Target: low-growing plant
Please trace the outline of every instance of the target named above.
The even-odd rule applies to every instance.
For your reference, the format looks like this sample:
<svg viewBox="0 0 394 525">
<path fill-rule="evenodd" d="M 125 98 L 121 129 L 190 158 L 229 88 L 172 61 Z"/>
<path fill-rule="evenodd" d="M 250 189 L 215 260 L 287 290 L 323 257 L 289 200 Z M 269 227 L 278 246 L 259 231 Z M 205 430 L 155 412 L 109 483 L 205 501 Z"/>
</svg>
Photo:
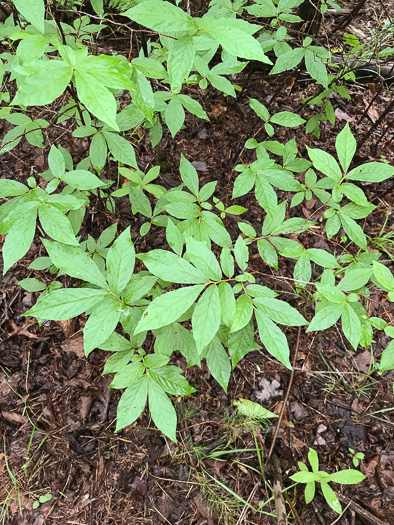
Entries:
<svg viewBox="0 0 394 525">
<path fill-rule="evenodd" d="M 364 480 L 365 476 L 357 470 L 349 469 L 339 471 L 332 474 L 319 470 L 319 461 L 318 456 L 315 450 L 310 448 L 308 455 L 308 459 L 312 470 L 310 471 L 304 462 L 297 462 L 300 470 L 289 478 L 298 483 L 305 483 L 305 501 L 307 504 L 311 502 L 315 496 L 316 483 L 320 483 L 321 490 L 324 497 L 329 506 L 338 514 L 342 514 L 342 508 L 339 500 L 329 483 L 333 482 L 341 484 L 355 484 Z"/>
<path fill-rule="evenodd" d="M 26 185 L 11 178 L 0 179 L 0 234 L 6 234 L 3 249 L 4 273 L 28 253 L 39 224 L 42 244 L 47 253 L 28 266 L 35 272 L 49 270 L 59 278 L 48 287 L 36 277 L 20 280 L 22 288 L 43 294 L 25 315 L 42 320 L 67 320 L 85 313 L 88 318 L 83 330 L 85 355 L 98 348 L 110 353 L 102 373 L 114 375 L 111 387 L 123 390 L 117 413 L 116 431 L 134 423 L 148 404 L 154 424 L 175 442 L 177 417 L 170 397 L 195 393 L 179 366 L 170 365 L 174 352 L 180 352 L 190 367 L 205 359 L 211 374 L 226 391 L 232 370 L 245 355 L 261 347 L 288 369 L 292 369 L 288 340 L 281 327 L 305 326 L 308 332 L 325 330 L 340 321 L 344 335 L 353 349 L 372 344 L 374 328 L 394 337 L 393 320 L 383 306 L 383 318 L 370 316 L 371 288 L 380 289 L 390 302 L 394 300 L 394 275 L 380 260 L 380 254 L 368 249 L 368 239 L 359 222 L 376 210 L 362 188 L 364 182 L 377 184 L 393 177 L 394 167 L 385 162 L 357 163 L 356 141 L 348 123 L 337 135 L 335 156 L 320 148 L 307 148 L 309 159 L 300 157 L 295 137 L 284 143 L 274 139 L 280 128 L 315 130 L 319 120 L 311 121 L 289 111 L 274 112 L 257 99 L 250 98 L 250 107 L 260 119 L 268 140 L 247 139 L 245 148 L 255 151 L 256 161 L 237 165 L 231 205 L 222 197 L 221 181 L 212 180 L 201 186 L 195 166 L 182 154 L 176 187 L 169 189 L 159 183 L 160 166 L 154 166 L 144 173 L 129 137 L 149 138 L 153 148 L 161 141 L 164 123 L 173 138 L 185 124 L 185 110 L 201 119 L 209 120 L 202 104 L 181 90 L 196 83 L 202 91 L 210 84 L 227 96 L 236 97 L 239 87 L 230 81 L 252 61 L 260 62 L 275 75 L 304 65 L 320 92 L 312 104 L 322 104 L 328 116 L 333 106 L 327 97 L 347 94 L 341 76 L 327 73 L 330 52 L 307 37 L 299 44 L 282 23 L 300 22 L 295 12 L 301 0 L 249 4 L 213 2 L 204 17 L 194 17 L 176 5 L 162 0 L 143 0 L 122 13 L 125 28 L 142 27 L 155 35 L 133 56 L 95 54 L 94 36 L 110 27 L 111 20 L 102 19 L 104 2 L 91 0 L 91 6 L 102 24 L 91 24 L 83 17 L 67 23 L 46 11 L 44 0 L 13 0 L 19 17 L 9 17 L 0 27 L 0 35 L 10 50 L 0 55 L 0 72 L 12 87 L 12 102 L 0 109 L 0 117 L 15 127 L 6 134 L 0 154 L 13 150 L 25 137 L 32 146 L 43 148 L 43 132 L 67 121 L 74 137 L 89 140 L 89 153 L 76 167 L 68 150 L 52 144 L 48 157 L 48 170 L 28 176 Z M 132 213 L 145 218 L 138 233 L 141 238 L 164 229 L 168 249 L 136 250 L 129 227 L 118 234 L 113 224 L 96 239 L 83 239 L 80 232 L 91 198 L 104 200 L 109 214 L 116 210 L 116 198 L 128 196 Z M 328 251 L 302 244 L 303 233 L 316 234 L 320 227 L 315 211 L 307 217 L 297 216 L 300 203 L 320 200 Z M 288 281 L 295 307 L 268 286 L 264 266 L 277 281 Z M 35 119 L 28 107 L 45 107 L 61 97 L 64 104 L 51 119 Z M 381 373 L 394 368 L 394 340 L 384 349 L 377 367 Z M 118 163 L 118 180 L 104 180 L 102 175 L 109 160 Z M 238 202 L 258 208 L 262 223 L 240 218 L 249 210 Z M 268 20 L 269 29 L 236 16 L 244 12 Z M 292 277 L 275 274 L 283 257 L 293 266 Z M 314 469 L 310 474 L 322 480 L 327 494 L 328 480 Z M 313 308 L 304 306 L 303 291 L 313 298 Z"/>
</svg>

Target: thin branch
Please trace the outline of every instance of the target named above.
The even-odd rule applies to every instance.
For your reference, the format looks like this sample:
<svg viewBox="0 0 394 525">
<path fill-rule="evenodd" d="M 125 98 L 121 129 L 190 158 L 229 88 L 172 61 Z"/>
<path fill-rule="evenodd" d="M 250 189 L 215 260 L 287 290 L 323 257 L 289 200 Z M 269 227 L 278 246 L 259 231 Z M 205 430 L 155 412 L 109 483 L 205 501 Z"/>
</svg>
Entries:
<svg viewBox="0 0 394 525">
<path fill-rule="evenodd" d="M 276 442 L 283 417 L 284 413 L 288 400 L 294 377 L 294 367 L 296 363 L 300 344 L 301 332 L 301 327 L 299 327 L 298 330 L 296 346 L 294 356 L 293 363 L 294 365 L 292 369 L 288 386 L 285 398 L 282 405 L 281 411 L 279 415 L 273 438 L 266 460 L 266 465 L 270 461 Z"/>
</svg>

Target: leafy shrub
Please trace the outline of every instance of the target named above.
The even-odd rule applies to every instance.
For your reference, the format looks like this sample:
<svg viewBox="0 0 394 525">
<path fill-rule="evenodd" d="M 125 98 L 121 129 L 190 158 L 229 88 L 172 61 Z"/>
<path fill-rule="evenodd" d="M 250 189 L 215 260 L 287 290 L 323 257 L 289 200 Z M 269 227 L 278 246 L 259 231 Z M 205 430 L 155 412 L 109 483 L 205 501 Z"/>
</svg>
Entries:
<svg viewBox="0 0 394 525">
<path fill-rule="evenodd" d="M 6 234 L 3 250 L 4 273 L 27 253 L 35 236 L 37 220 L 48 239 L 41 240 L 49 256 L 36 259 L 29 267 L 75 278 L 73 288 L 63 288 L 60 280 L 47 287 L 37 279 L 23 279 L 19 284 L 30 291 L 43 291 L 36 304 L 25 315 L 42 320 L 66 320 L 84 313 L 89 317 L 83 331 L 86 356 L 97 347 L 111 353 L 103 372 L 115 374 L 111 387 L 125 390 L 118 406 L 117 431 L 131 424 L 140 416 L 148 400 L 153 421 L 164 434 L 176 441 L 176 414 L 169 396 L 182 396 L 195 392 L 178 367 L 169 364 L 173 351 L 179 351 L 191 367 L 205 359 L 214 378 L 226 390 L 232 370 L 245 355 L 263 345 L 267 352 L 291 370 L 288 341 L 280 326 L 308 326 L 307 331 L 325 330 L 341 319 L 343 333 L 353 348 L 372 345 L 373 327 L 394 338 L 394 327 L 381 318 L 369 317 L 370 287 L 380 288 L 394 302 L 394 276 L 380 260 L 380 254 L 368 250 L 367 238 L 358 222 L 375 210 L 358 182 L 379 183 L 393 176 L 394 168 L 385 162 L 371 162 L 352 167 L 357 144 L 348 124 L 336 137 L 336 158 L 321 148 L 308 148 L 309 161 L 299 156 L 295 138 L 284 144 L 272 139 L 278 126 L 294 128 L 306 123 L 300 115 L 286 111 L 271 115 L 263 103 L 251 98 L 250 107 L 261 119 L 269 140 L 259 143 L 251 137 L 244 146 L 255 151 L 256 161 L 238 166 L 233 191 L 234 204 L 227 206 L 215 196 L 217 180 L 201 186 L 195 167 L 182 155 L 179 185 L 169 190 L 155 182 L 161 170 L 158 166 L 142 173 L 132 145 L 123 134 L 144 128 L 154 148 L 161 140 L 164 122 L 173 138 L 185 123 L 185 110 L 206 121 L 208 117 L 200 103 L 180 91 L 186 83 L 198 83 L 202 90 L 209 84 L 233 98 L 239 88 L 225 76 L 240 73 L 251 59 L 272 66 L 271 75 L 292 69 L 304 61 L 308 73 L 324 90 L 308 103 L 321 104 L 323 112 L 309 120 L 305 130 L 318 132 L 320 119 L 336 120 L 328 97 L 333 93 L 348 94 L 338 76 L 326 72 L 331 53 L 306 38 L 298 47 L 280 21 L 299 22 L 293 11 L 301 1 L 255 3 L 245 8 L 245 2 L 213 2 L 205 17 L 195 18 L 173 4 L 160 0 L 145 0 L 124 11 L 123 17 L 158 34 L 136 58 L 128 60 L 120 55 L 97 55 L 91 52 L 92 35 L 107 27 L 78 18 L 72 25 L 47 17 L 43 0 L 14 0 L 21 28 L 9 17 L 0 28 L 1 37 L 9 42 L 10 51 L 1 55 L 1 72 L 17 85 L 11 105 L 0 108 L 0 116 L 15 126 L 4 138 L 1 154 L 11 150 L 25 137 L 33 146 L 43 147 L 42 129 L 70 119 L 74 126 L 73 137 L 90 137 L 89 155 L 74 168 L 72 156 L 62 147 L 52 146 L 48 158 L 49 170 L 28 178 L 26 185 L 11 179 L 0 179 L 0 197 L 7 200 L 0 207 L 0 234 Z M 96 240 L 82 241 L 78 235 L 92 194 L 104 199 L 110 212 L 114 211 L 116 197 L 129 196 L 132 212 L 146 218 L 138 234 L 145 237 L 152 227 L 164 228 L 169 250 L 157 249 L 137 254 L 128 227 L 115 239 L 117 227 L 111 226 Z M 264 284 L 260 272 L 250 267 L 251 255 L 258 255 L 263 263 L 277 271 L 280 257 L 296 261 L 292 278 L 294 296 L 311 291 L 316 308 L 301 313 Z M 307 219 L 293 215 L 297 205 L 314 198 L 323 203 L 326 238 L 342 235 L 333 252 L 304 247 L 295 237 L 307 231 L 313 232 L 317 224 L 312 215 Z M 25 116 L 26 107 L 49 105 L 65 93 L 71 97 L 51 121 Z M 260 231 L 239 217 L 248 211 L 235 200 L 244 196 L 257 201 L 264 218 Z M 109 156 L 119 163 L 119 174 L 128 181 L 113 191 L 114 181 L 100 177 Z M 381 372 L 394 368 L 394 341 L 390 342 L 377 366 Z M 262 27 L 235 16 L 244 10 L 258 19 L 268 18 L 272 29 L 254 36 Z M 92 0 L 91 6 L 98 15 L 103 14 L 104 3 Z M 130 96 L 131 102 L 119 112 L 122 95 Z M 162 88 L 153 92 L 151 78 L 159 80 Z M 239 233 L 234 236 L 232 217 L 236 216 Z M 281 200 L 283 192 L 293 194 L 290 202 Z M 211 68 L 214 56 L 222 59 Z"/>
</svg>

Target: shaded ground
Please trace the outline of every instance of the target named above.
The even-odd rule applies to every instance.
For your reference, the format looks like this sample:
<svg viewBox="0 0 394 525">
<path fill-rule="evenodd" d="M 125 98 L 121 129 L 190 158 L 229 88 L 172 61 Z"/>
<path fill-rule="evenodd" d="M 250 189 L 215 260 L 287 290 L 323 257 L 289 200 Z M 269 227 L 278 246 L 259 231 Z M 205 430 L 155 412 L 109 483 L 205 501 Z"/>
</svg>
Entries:
<svg viewBox="0 0 394 525">
<path fill-rule="evenodd" d="M 36 301 L 36 295 L 22 291 L 15 282 L 35 274 L 26 268 L 42 249 L 38 241 L 27 255 L 0 282 L 0 413 L 0 501 L 8 501 L 7 525 L 76 524 L 155 524 L 276 523 L 276 518 L 252 512 L 247 504 L 256 507 L 271 496 L 260 473 L 256 443 L 265 452 L 272 440 L 273 428 L 258 430 L 256 435 L 232 415 L 231 402 L 240 397 L 257 401 L 266 395 L 263 405 L 279 414 L 290 374 L 260 349 L 250 354 L 236 366 L 226 395 L 207 370 L 192 367 L 184 373 L 199 392 L 179 402 L 178 446 L 165 441 L 146 413 L 132 426 L 114 435 L 116 411 L 119 393 L 108 388 L 111 378 L 100 376 L 108 353 L 96 351 L 86 359 L 83 352 L 81 329 L 85 318 L 63 323 L 45 322 L 41 327 L 20 315 Z M 322 469 L 330 471 L 353 467 L 349 447 L 366 455 L 360 467 L 368 478 L 360 485 L 334 488 L 388 524 L 394 521 L 394 462 L 393 371 L 380 376 L 369 370 L 389 341 L 380 336 L 369 350 L 353 352 L 336 327 L 321 334 L 302 334 L 292 389 L 275 449 L 284 477 L 284 486 L 291 486 L 286 473 L 300 460 L 304 461 L 310 445 L 318 451 Z M 256 134 L 257 140 L 265 140 L 259 121 L 247 104 L 247 95 L 270 105 L 270 111 L 299 110 L 301 102 L 314 89 L 302 73 L 295 83 L 290 75 L 268 80 L 264 71 L 245 70 L 236 80 L 245 90 L 236 101 L 210 89 L 204 92 L 190 86 L 190 94 L 201 102 L 210 117 L 209 124 L 188 115 L 186 126 L 173 140 L 167 132 L 154 152 L 144 137 L 137 146 L 141 166 L 162 164 L 161 184 L 169 187 L 180 183 L 178 168 L 181 152 L 197 164 L 202 182 L 218 179 L 218 196 L 229 202 L 237 163 L 250 161 L 252 153 L 242 148 L 246 139 Z M 320 142 L 312 135 L 296 134 L 301 155 L 307 145 L 324 147 L 332 153 L 338 128 L 349 120 L 358 137 L 366 134 L 390 101 L 389 91 L 375 83 L 352 85 L 352 101 L 338 97 L 333 101 L 338 123 L 336 128 L 323 122 Z M 25 182 L 32 170 L 45 170 L 49 146 L 55 142 L 69 149 L 77 162 L 88 154 L 88 141 L 72 138 L 68 123 L 48 129 L 45 150 L 37 150 L 24 141 L 14 150 L 0 158 L 0 171 Z M 355 159 L 355 164 L 384 157 L 393 162 L 393 112 L 373 131 Z M 319 493 L 312 504 L 305 506 L 302 495 L 289 490 L 287 500 L 298 515 L 291 518 L 294 523 L 329 525 L 336 519 Z M 375 211 L 362 226 L 371 238 L 379 233 L 389 207 L 394 206 L 394 197 L 390 182 L 363 187 L 370 200 L 382 196 Z M 291 275 L 292 263 L 284 260 L 275 274 L 257 258 L 251 262 L 262 283 L 281 291 L 285 285 L 277 277 Z M 96 237 L 112 220 L 101 201 L 93 202 L 82 234 Z M 143 218 L 132 216 L 128 203 L 120 201 L 115 215 L 121 230 L 130 225 L 137 232 Z M 165 245 L 164 232 L 157 227 L 146 239 L 135 238 L 137 252 Z M 299 238 L 306 247 L 328 248 L 322 227 Z M 351 504 L 339 523 L 370 523 Z M 319 217 L 320 202 L 292 209 L 292 214 Z M 245 218 L 258 228 L 261 223 L 260 208 L 249 207 L 247 198 L 238 203 L 250 208 Z M 310 298 L 302 292 L 293 304 L 310 316 Z M 33 502 L 46 493 L 53 499 L 33 511 Z M 297 330 L 288 328 L 286 334 L 294 352 Z M 373 315 L 380 315 L 383 296 L 375 296 Z M 116 167 L 106 166 L 104 177 L 116 179 Z M 294 136 L 288 130 L 274 138 L 285 141 Z M 184 358 L 175 355 L 174 363 L 186 369 Z M 273 500 L 264 506 L 264 512 L 274 513 Z M 243 500 L 237 499 L 219 485 L 223 483 Z M 272 467 L 268 465 L 264 476 L 272 481 Z M 389 219 L 385 232 L 393 228 L 393 221 Z M 44 275 L 48 283 L 55 278 L 48 273 Z M 51 115 L 43 108 L 40 117 Z M 217 456 L 218 449 L 229 453 Z"/>
</svg>

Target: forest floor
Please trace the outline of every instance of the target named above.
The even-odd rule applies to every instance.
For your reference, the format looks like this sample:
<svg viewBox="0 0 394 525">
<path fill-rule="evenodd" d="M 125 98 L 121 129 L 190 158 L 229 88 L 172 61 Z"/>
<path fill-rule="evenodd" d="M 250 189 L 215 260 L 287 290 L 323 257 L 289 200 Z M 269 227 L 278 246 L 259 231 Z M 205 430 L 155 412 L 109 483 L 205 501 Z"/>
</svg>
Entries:
<svg viewBox="0 0 394 525">
<path fill-rule="evenodd" d="M 0 282 L 0 501 L 7 512 L 3 522 L 8 525 L 172 524 L 176 525 L 253 524 L 276 524 L 274 500 L 261 507 L 265 514 L 251 510 L 271 497 L 266 482 L 275 476 L 269 463 L 262 478 L 256 444 L 262 453 L 270 447 L 275 426 L 254 430 L 232 415 L 232 401 L 238 398 L 258 400 L 268 409 L 280 413 L 291 373 L 260 349 L 248 354 L 235 368 L 226 394 L 205 368 L 190 367 L 184 373 L 197 392 L 177 403 L 179 418 L 177 446 L 165 439 L 152 423 L 147 412 L 132 426 L 116 434 L 114 421 L 120 393 L 109 388 L 111 377 L 101 375 L 108 354 L 99 350 L 85 358 L 82 340 L 83 317 L 67 322 L 45 322 L 41 325 L 21 315 L 36 302 L 37 294 L 23 291 L 16 282 L 35 273 L 27 267 L 41 253 L 38 242 Z M 372 367 L 387 344 L 385 336 L 374 342 L 371 349 L 353 351 L 336 326 L 322 333 L 301 333 L 294 378 L 275 448 L 283 476 L 283 487 L 292 485 L 286 474 L 298 460 L 305 461 L 310 446 L 318 452 L 321 468 L 327 472 L 352 467 L 350 448 L 365 455 L 359 467 L 367 478 L 359 485 L 335 488 L 346 510 L 337 523 L 348 525 L 394 523 L 394 371 L 379 375 Z M 167 131 L 155 151 L 142 131 L 135 148 L 142 168 L 161 164 L 161 184 L 170 187 L 180 184 L 178 169 L 181 153 L 194 162 L 203 183 L 218 179 L 218 197 L 229 203 L 237 164 L 250 162 L 253 153 L 242 148 L 247 138 L 265 139 L 259 118 L 250 110 L 247 97 L 257 98 L 273 111 L 291 110 L 311 116 L 314 112 L 300 101 L 317 89 L 301 71 L 296 78 L 289 74 L 274 78 L 249 66 L 235 80 L 244 89 L 236 100 L 211 89 L 187 88 L 209 114 L 209 123 L 188 114 L 185 128 L 173 140 Z M 376 78 L 348 85 L 352 100 L 337 97 L 333 101 L 338 125 L 322 122 L 320 141 L 312 134 L 296 133 L 300 154 L 306 156 L 306 145 L 323 148 L 333 154 L 336 133 L 348 121 L 358 138 L 368 134 L 353 163 L 382 159 L 394 162 L 394 110 L 372 129 L 392 98 L 389 87 Z M 62 144 L 78 162 L 88 154 L 88 140 L 71 137 L 71 123 L 49 128 L 44 149 L 39 150 L 22 141 L 16 149 L 0 157 L 0 174 L 25 182 L 28 176 L 47 169 L 47 155 L 51 144 Z M 393 215 L 387 216 L 394 204 L 394 191 L 389 191 L 392 180 L 380 185 L 364 185 L 369 200 L 376 199 L 377 209 L 361 224 L 369 237 L 378 236 L 387 217 L 384 233 L 394 230 Z M 292 523 L 330 525 L 337 519 L 318 491 L 314 501 L 306 507 L 300 488 L 287 492 L 286 500 L 293 511 Z M 92 201 L 82 235 L 95 237 L 114 221 L 100 200 Z M 278 277 L 292 274 L 292 264 L 287 258 L 275 273 L 256 259 L 254 268 L 265 272 L 264 284 L 274 289 L 285 289 Z M 353 24 L 359 32 L 369 23 L 378 25 L 384 17 L 380 1 L 371 3 Z M 137 233 L 141 217 L 132 215 L 128 202 L 119 200 L 115 215 L 120 231 L 129 225 Z M 98 52 L 129 54 L 127 39 L 105 35 L 98 39 Z M 298 237 L 305 247 L 328 249 L 321 225 L 313 232 Z M 134 237 L 138 252 L 165 246 L 165 236 L 158 228 L 147 246 L 145 238 Z M 297 207 L 296 212 L 319 219 L 321 202 L 313 201 Z M 248 206 L 246 197 L 236 202 L 249 209 L 247 218 L 254 226 L 261 224 L 259 209 Z M 293 355 L 297 339 L 297 328 L 288 328 L 286 332 Z M 108 163 L 103 173 L 106 178 L 116 180 L 117 167 Z M 33 510 L 33 503 L 42 495 L 51 494 L 53 499 Z M 383 296 L 376 295 L 373 316 L 381 314 Z M 288 141 L 295 132 L 283 129 L 274 139 Z M 59 99 L 50 109 L 41 107 L 40 118 L 64 104 Z M 301 311 L 308 306 L 308 296 L 301 293 L 297 306 Z M 186 362 L 178 354 L 173 362 L 186 370 Z M 47 283 L 56 278 L 47 272 Z M 344 32 L 334 35 L 341 40 Z M 6 122 L 2 134 L 9 129 Z"/>
</svg>

